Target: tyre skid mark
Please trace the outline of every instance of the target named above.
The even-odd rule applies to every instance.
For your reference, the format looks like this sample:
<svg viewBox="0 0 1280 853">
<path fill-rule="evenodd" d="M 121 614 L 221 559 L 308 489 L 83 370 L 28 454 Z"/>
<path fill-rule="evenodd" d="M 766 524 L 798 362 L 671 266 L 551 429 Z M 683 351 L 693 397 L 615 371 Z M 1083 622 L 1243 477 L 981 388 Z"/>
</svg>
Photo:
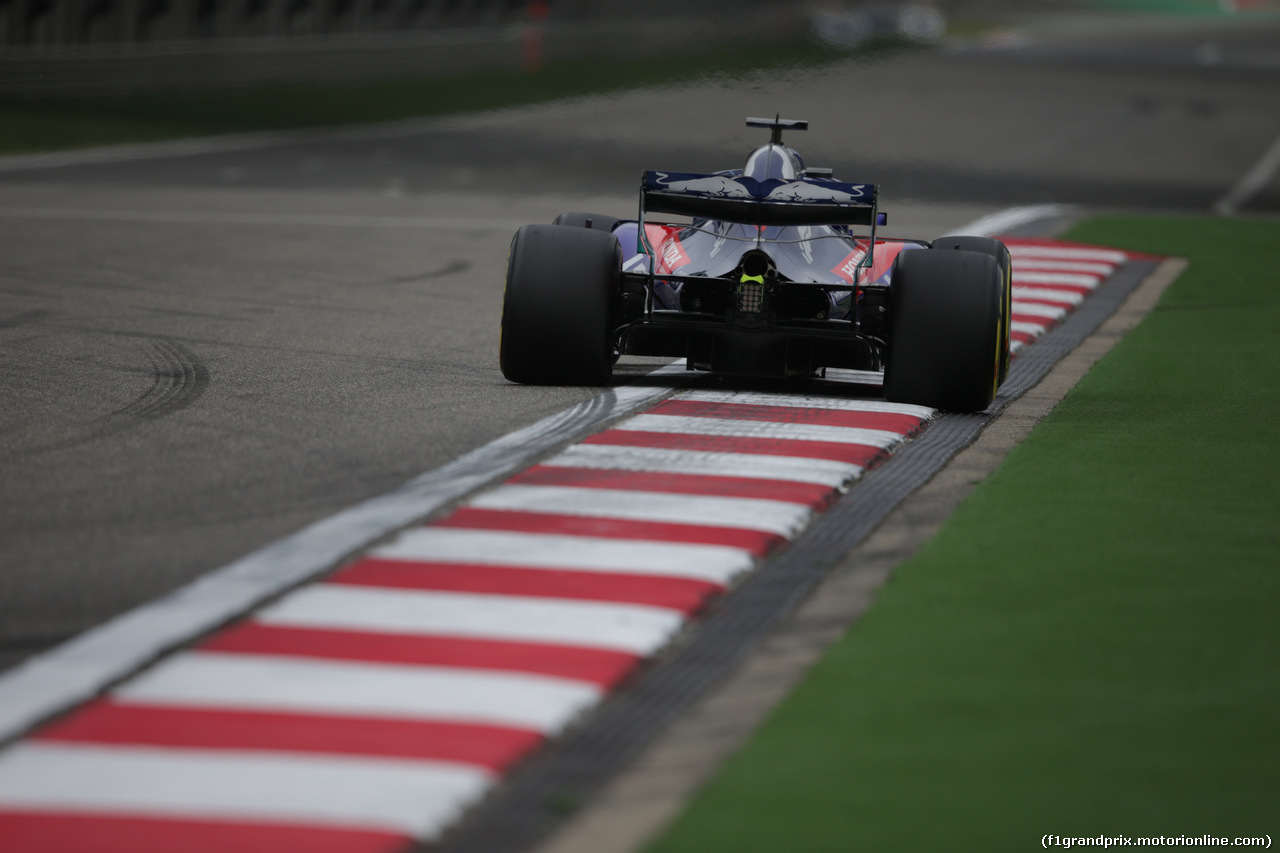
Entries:
<svg viewBox="0 0 1280 853">
<path fill-rule="evenodd" d="M 134 428 L 145 422 L 162 418 L 189 407 L 203 395 L 210 383 L 210 374 L 203 360 L 180 342 L 166 338 L 144 338 L 141 348 L 149 363 L 149 367 L 120 367 L 121 372 L 134 373 L 149 377 L 152 383 L 142 394 L 124 406 L 94 419 L 72 425 L 67 434 L 57 438 L 34 437 L 34 427 L 22 428 L 33 432 L 34 440 L 21 446 L 16 452 L 28 455 L 66 450 Z M 42 315 L 48 312 L 29 312 Z"/>
<path fill-rule="evenodd" d="M 108 830 L 131 850 L 202 849 L 231 838 L 242 849 L 353 851 L 393 849 L 408 842 L 437 840 L 519 760 L 574 723 L 683 633 L 709 601 L 731 589 L 871 467 L 929 424 L 933 410 L 838 396 L 813 397 L 726 391 L 686 391 L 591 436 L 470 499 L 433 522 L 407 528 L 327 579 L 301 587 L 144 672 L 0 753 L 0 831 L 12 853 L 41 848 L 51 839 Z M 1020 349 L 1054 326 L 1127 256 L 1097 247 L 1010 240 L 1014 265 L 1013 348 Z M 148 418 L 187 406 L 202 389 L 197 362 L 178 346 L 156 346 L 156 385 L 127 411 Z"/>
<path fill-rule="evenodd" d="M 148 419 L 156 419 L 188 407 L 203 394 L 209 384 L 209 373 L 203 362 L 181 343 L 165 339 L 156 339 L 147 342 L 145 349 L 152 363 L 154 379 L 152 385 L 141 397 L 115 412 L 114 416 Z"/>
</svg>

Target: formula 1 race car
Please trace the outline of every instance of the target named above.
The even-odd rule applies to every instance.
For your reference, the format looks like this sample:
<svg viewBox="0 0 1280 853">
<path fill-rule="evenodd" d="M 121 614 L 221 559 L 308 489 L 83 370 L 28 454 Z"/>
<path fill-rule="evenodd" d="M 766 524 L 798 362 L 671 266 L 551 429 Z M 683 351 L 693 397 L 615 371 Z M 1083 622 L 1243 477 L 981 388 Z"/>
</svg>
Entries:
<svg viewBox="0 0 1280 853">
<path fill-rule="evenodd" d="M 743 169 L 707 174 L 647 171 L 642 176 L 639 214 L 635 220 L 583 213 L 564 213 L 550 225 L 526 225 L 517 232 L 510 248 L 501 328 L 500 365 L 506 379 L 530 385 L 607 384 L 620 354 L 683 357 L 689 369 L 760 378 L 821 376 L 828 367 L 882 372 L 885 398 L 960 412 L 987 408 L 1008 371 L 1011 294 L 1011 257 L 1002 242 L 982 237 L 950 237 L 934 241 L 877 238 L 876 229 L 887 221 L 877 205 L 878 186 L 836 181 L 830 169 L 806 168 L 798 153 L 782 143 L 782 131 L 807 130 L 807 121 L 748 118 L 747 126 L 770 129 L 771 141 L 751 152 Z M 687 217 L 683 224 L 647 220 L 656 213 Z"/>
</svg>

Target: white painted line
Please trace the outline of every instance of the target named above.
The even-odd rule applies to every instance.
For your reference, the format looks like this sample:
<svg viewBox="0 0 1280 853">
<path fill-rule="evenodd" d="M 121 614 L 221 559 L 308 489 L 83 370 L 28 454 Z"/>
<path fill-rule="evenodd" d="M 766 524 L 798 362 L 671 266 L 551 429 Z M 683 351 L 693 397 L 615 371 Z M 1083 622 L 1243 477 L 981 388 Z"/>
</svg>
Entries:
<svg viewBox="0 0 1280 853">
<path fill-rule="evenodd" d="M 903 441 L 903 435 L 889 431 L 818 425 L 648 414 L 641 414 L 615 426 L 618 430 L 784 440 L 820 441 L 885 448 Z"/>
<path fill-rule="evenodd" d="M 533 460 L 576 435 L 592 431 L 597 425 L 651 404 L 671 392 L 666 387 L 619 387 L 501 438 L 417 478 L 394 491 L 347 509 L 206 575 L 168 595 L 134 609 L 0 675 L 0 740 L 10 738 L 49 716 L 92 697 L 108 685 L 145 665 L 162 653 L 223 624 L 268 599 L 336 565 L 351 554 L 488 483 L 528 466 Z M 662 368 L 649 376 L 683 375 L 683 365 Z"/>
<path fill-rule="evenodd" d="M 813 513 L 807 504 L 752 498 L 726 497 L 566 486 L 509 485 L 481 494 L 469 503 L 476 508 L 535 512 L 546 512 L 585 517 L 733 528 L 764 531 L 790 538 L 807 524 Z"/>
<path fill-rule="evenodd" d="M 1014 286 L 1012 290 L 1013 300 L 1015 304 L 1023 300 L 1042 300 L 1075 306 L 1083 302 L 1085 296 L 1074 291 L 1058 289 Z"/>
<path fill-rule="evenodd" d="M 1005 233 L 1015 228 L 1038 220 L 1055 218 L 1072 215 L 1078 208 L 1070 206 L 1051 204 L 1017 207 L 1004 210 L 980 218 L 944 236 L 994 236 Z"/>
<path fill-rule="evenodd" d="M 548 643 L 612 650 L 647 656 L 663 646 L 685 621 L 681 612 L 653 606 L 548 598 L 398 589 L 336 584 L 320 584 L 306 587 L 258 613 L 257 620 L 263 624 L 311 628 L 366 631 L 394 634 L 455 636 L 513 642 Z"/>
<path fill-rule="evenodd" d="M 434 230 L 501 231 L 505 233 L 523 226 L 523 221 L 488 218 L 467 219 L 463 218 L 370 216 L 288 213 L 260 213 L 178 210 L 161 211 L 75 208 L 0 207 L 0 218 L 28 220 L 37 219 L 68 221 L 124 222 L 163 224 L 220 224 L 249 226 L 399 228 Z"/>
<path fill-rule="evenodd" d="M 776 394 L 748 391 L 699 391 L 678 392 L 672 399 L 721 403 L 808 409 L 820 409 L 858 412 L 899 414 L 926 419 L 936 415 L 936 410 L 924 406 L 895 403 L 873 399 L 845 399 L 826 396 L 799 394 Z"/>
<path fill-rule="evenodd" d="M 1048 326 L 1048 323 L 1020 322 L 1011 322 L 1011 330 L 1036 335 L 1043 334 Z"/>
<path fill-rule="evenodd" d="M 285 822 L 306 825 L 386 830 L 434 839 L 493 783 L 491 775 L 481 768 L 439 762 L 287 753 L 26 742 L 0 754 L 0 804 L 1 808 L 50 812 L 77 811 L 106 814 Z"/>
<path fill-rule="evenodd" d="M 1014 263 L 1014 272 L 1015 276 L 1022 271 L 1047 271 L 1081 273 L 1087 273 L 1105 277 L 1114 272 L 1115 264 L 1099 262 L 1069 261 L 1021 256 Z"/>
<path fill-rule="evenodd" d="M 123 685 L 111 695 L 118 702 L 177 707 L 424 720 L 444 720 L 492 724 L 555 733 L 603 695 L 597 684 L 534 674 L 382 663 L 338 661 L 289 656 L 257 655 L 197 651 L 179 654 Z M 324 618 L 326 602 L 322 596 L 296 609 L 316 617 L 305 624 L 314 627 L 333 627 Z M 368 602 L 350 595 L 361 615 L 368 615 Z"/>
<path fill-rule="evenodd" d="M 389 544 L 369 552 L 370 557 L 405 561 L 459 563 L 598 572 L 618 572 L 689 578 L 724 584 L 754 564 L 750 551 L 730 546 L 658 542 L 567 535 L 427 527 L 420 527 L 405 531 Z"/>
<path fill-rule="evenodd" d="M 1020 259 L 1029 258 L 1045 259 L 1049 258 L 1072 261 L 1096 261 L 1120 265 L 1128 260 L 1128 254 L 1122 251 L 1100 248 L 1093 248 L 1037 245 L 1025 245 L 1011 244 L 1009 247 L 1016 271 Z"/>
<path fill-rule="evenodd" d="M 789 481 L 819 484 L 837 488 L 860 475 L 862 466 L 840 461 L 737 453 L 720 453 L 649 447 L 630 447 L 621 445 L 577 444 L 539 464 L 546 466 L 675 473 Z"/>
<path fill-rule="evenodd" d="M 1238 214 L 1240 207 L 1246 203 L 1269 183 L 1280 167 L 1280 136 L 1278 136 L 1251 169 L 1224 195 L 1213 203 L 1212 210 L 1220 215 L 1231 216 Z"/>
<path fill-rule="evenodd" d="M 1062 307 L 1037 303 L 1024 302 L 1014 299 L 1012 313 L 1046 317 L 1052 320 L 1058 320 L 1062 318 L 1068 313 L 1066 308 Z"/>
<path fill-rule="evenodd" d="M 1094 290 L 1101 283 L 1101 277 L 1094 275 L 1063 273 L 1035 272 L 1020 272 L 1014 271 L 1013 281 L 1021 286 L 1050 285 L 1082 286 Z"/>
</svg>

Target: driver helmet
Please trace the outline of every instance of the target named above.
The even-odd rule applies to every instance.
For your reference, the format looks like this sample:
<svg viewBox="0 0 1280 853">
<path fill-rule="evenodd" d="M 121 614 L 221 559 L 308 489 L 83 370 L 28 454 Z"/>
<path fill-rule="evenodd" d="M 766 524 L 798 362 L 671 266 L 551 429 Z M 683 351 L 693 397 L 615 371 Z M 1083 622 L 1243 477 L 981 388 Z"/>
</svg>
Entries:
<svg viewBox="0 0 1280 853">
<path fill-rule="evenodd" d="M 799 177 L 805 169 L 797 151 L 780 144 L 770 143 L 755 149 L 748 158 L 742 174 L 760 182 L 772 179 L 793 180 Z"/>
</svg>

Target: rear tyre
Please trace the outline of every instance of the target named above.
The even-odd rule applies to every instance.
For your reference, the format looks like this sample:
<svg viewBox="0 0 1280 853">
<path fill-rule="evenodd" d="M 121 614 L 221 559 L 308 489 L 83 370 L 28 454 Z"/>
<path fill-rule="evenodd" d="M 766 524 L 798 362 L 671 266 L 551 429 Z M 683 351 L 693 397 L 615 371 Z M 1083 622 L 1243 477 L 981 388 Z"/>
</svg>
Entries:
<svg viewBox="0 0 1280 853">
<path fill-rule="evenodd" d="M 1010 364 L 1010 341 L 1012 306 L 1011 281 L 1012 264 L 1009 250 L 1002 242 L 993 238 L 973 236 L 951 236 L 940 238 L 932 243 L 934 249 L 947 249 L 978 252 L 990 255 L 996 259 L 1000 267 L 1004 283 L 1004 294 L 1001 308 L 1002 316 L 1002 334 L 1000 346 L 1001 359 L 999 380 L 1002 384 L 1007 376 Z"/>
<path fill-rule="evenodd" d="M 595 230 L 611 232 L 617 224 L 623 220 L 610 216 L 588 213 L 571 212 L 558 215 L 552 224 L 573 227 L 588 227 Z"/>
<path fill-rule="evenodd" d="M 510 248 L 503 307 L 499 356 L 502 373 L 510 381 L 540 385 L 605 385 L 610 381 L 614 359 L 613 334 L 620 296 L 621 250 L 616 237 L 593 229 L 560 227 L 555 225 L 528 225 L 517 231 Z"/>
<path fill-rule="evenodd" d="M 970 412 L 983 410 L 993 401 L 999 381 L 999 349 L 1003 333 L 1001 310 L 1005 280 L 994 256 L 973 251 L 932 249 L 902 253 L 896 260 L 891 280 L 889 334 L 884 393 L 889 401 L 918 404 L 946 410 Z"/>
</svg>

